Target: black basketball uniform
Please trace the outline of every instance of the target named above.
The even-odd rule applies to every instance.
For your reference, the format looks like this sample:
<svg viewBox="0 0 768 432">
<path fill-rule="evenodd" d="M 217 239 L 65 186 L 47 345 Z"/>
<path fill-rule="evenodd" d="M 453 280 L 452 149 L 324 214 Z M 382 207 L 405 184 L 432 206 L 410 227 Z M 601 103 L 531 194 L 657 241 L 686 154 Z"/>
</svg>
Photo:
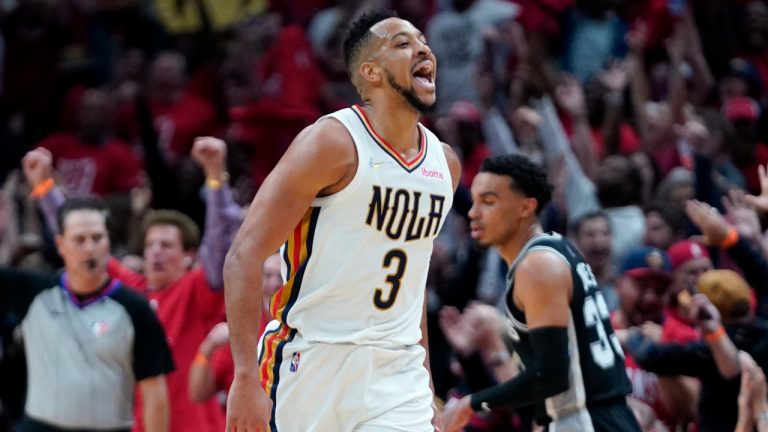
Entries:
<svg viewBox="0 0 768 432">
<path fill-rule="evenodd" d="M 632 390 L 626 373 L 623 351 L 609 321 L 609 310 L 590 267 L 575 247 L 558 233 L 545 233 L 534 237 L 527 242 L 510 268 L 507 278 L 507 314 L 510 319 L 512 337 L 515 342 L 515 349 L 524 364 L 532 355 L 525 314 L 515 306 L 513 300 L 515 266 L 531 251 L 549 251 L 561 257 L 571 268 L 573 285 L 568 332 L 570 361 L 569 384 L 568 390 L 547 399 L 536 407 L 536 419 L 539 424 L 546 424 L 549 432 L 604 432 L 613 431 L 632 432 L 640 429 L 624 398 Z"/>
</svg>

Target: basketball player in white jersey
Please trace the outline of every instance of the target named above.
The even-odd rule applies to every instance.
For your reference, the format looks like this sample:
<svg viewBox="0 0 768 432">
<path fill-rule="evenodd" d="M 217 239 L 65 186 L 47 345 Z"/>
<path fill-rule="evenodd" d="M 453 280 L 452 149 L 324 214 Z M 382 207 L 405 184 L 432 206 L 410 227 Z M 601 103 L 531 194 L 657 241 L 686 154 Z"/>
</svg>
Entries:
<svg viewBox="0 0 768 432">
<path fill-rule="evenodd" d="M 393 431 L 426 432 L 436 430 L 437 414 L 433 409 L 426 340 L 425 285 L 432 244 L 451 206 L 461 169 L 455 153 L 418 122 L 420 112 L 434 104 L 436 61 L 422 33 L 410 23 L 386 13 L 366 14 L 353 23 L 344 45 L 345 63 L 364 103 L 323 117 L 300 133 L 259 190 L 225 261 L 226 304 L 236 373 L 228 400 L 227 431 Z M 260 313 L 262 261 L 282 244 L 285 286 L 274 295 L 271 305 L 273 320 L 260 342 L 257 333 Z"/>
</svg>

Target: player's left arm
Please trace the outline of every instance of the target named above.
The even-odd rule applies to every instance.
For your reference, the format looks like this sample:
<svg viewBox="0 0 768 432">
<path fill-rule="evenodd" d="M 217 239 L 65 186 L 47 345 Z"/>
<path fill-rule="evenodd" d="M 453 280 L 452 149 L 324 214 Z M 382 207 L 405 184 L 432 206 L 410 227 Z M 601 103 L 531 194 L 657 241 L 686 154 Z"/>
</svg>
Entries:
<svg viewBox="0 0 768 432">
<path fill-rule="evenodd" d="M 570 302 L 572 294 L 572 282 L 570 266 L 559 256 L 549 251 L 532 251 L 516 266 L 514 298 L 515 304 L 525 313 L 533 357 L 522 372 L 506 382 L 473 394 L 466 396 L 447 410 L 447 431 L 457 430 L 468 421 L 474 411 L 489 410 L 498 407 L 519 407 L 533 404 L 565 391 L 569 385 L 568 379 L 570 359 L 568 348 L 568 328 L 570 321 Z"/>
<path fill-rule="evenodd" d="M 525 313 L 533 358 L 524 371 L 516 377 L 498 386 L 471 396 L 472 407 L 477 410 L 486 404 L 489 409 L 498 406 L 522 406 L 537 402 L 566 390 L 568 386 L 569 360 L 568 341 L 568 327 L 570 323 L 570 302 L 572 294 L 571 266 L 559 255 L 548 251 L 532 251 L 519 263 L 515 271 L 515 288 L 513 301 Z"/>
<path fill-rule="evenodd" d="M 458 186 L 461 174 L 461 166 L 458 157 L 454 151 L 449 145 L 442 143 L 445 156 L 451 173 L 452 181 L 452 185 L 454 192 Z M 422 338 L 420 343 L 424 348 L 427 354 L 425 361 L 425 366 L 430 373 L 430 386 L 432 386 L 431 374 L 431 370 L 429 366 L 429 349 L 427 327 L 427 310 L 426 306 L 427 302 L 427 293 L 425 293 L 425 297 L 421 320 L 421 330 Z"/>
<path fill-rule="evenodd" d="M 430 355 L 428 338 L 427 317 L 427 300 L 428 292 L 425 292 L 424 301 L 422 310 L 421 325 L 420 325 L 422 337 L 420 342 L 426 353 L 424 362 L 424 366 L 428 372 L 429 376 L 429 384 L 433 395 L 435 394 L 430 364 Z M 461 167 L 459 159 L 454 150 L 447 144 L 441 142 L 449 168 L 451 175 L 453 192 L 455 192 L 459 184 L 461 173 Z M 442 425 L 436 408 L 433 420 L 433 424 L 438 430 L 442 430 Z"/>
<path fill-rule="evenodd" d="M 420 343 L 425 351 L 424 367 L 426 368 L 429 376 L 429 386 L 434 398 L 435 393 L 430 364 L 430 355 L 427 328 L 427 305 L 428 301 L 427 297 L 428 293 L 425 293 L 423 304 L 422 313 L 421 325 L 420 325 L 422 337 Z M 432 422 L 438 432 L 442 430 L 442 422 L 440 418 L 439 412 L 433 401 L 433 418 Z"/>
<path fill-rule="evenodd" d="M 451 146 L 445 143 L 442 143 L 443 148 L 446 159 L 451 173 L 452 181 L 452 186 L 455 193 L 457 188 L 460 181 L 461 175 L 461 166 L 460 161 L 457 155 Z"/>
<path fill-rule="evenodd" d="M 448 145 L 442 142 L 444 153 L 451 173 L 453 190 L 455 191 L 459 183 L 461 174 L 461 166 L 458 157 L 453 149 Z M 421 330 L 422 338 L 420 343 L 426 351 L 425 366 L 430 374 L 430 385 L 432 388 L 431 370 L 429 364 L 429 349 L 427 327 L 427 297 L 428 293 L 425 294 L 421 320 Z"/>
</svg>

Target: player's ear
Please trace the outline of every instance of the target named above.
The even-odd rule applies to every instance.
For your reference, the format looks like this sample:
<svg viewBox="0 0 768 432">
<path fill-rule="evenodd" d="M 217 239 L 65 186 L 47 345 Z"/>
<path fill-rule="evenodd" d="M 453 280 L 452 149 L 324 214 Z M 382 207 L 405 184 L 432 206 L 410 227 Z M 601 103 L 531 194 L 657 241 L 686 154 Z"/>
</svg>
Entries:
<svg viewBox="0 0 768 432">
<path fill-rule="evenodd" d="M 375 63 L 371 61 L 366 61 L 361 63 L 359 70 L 360 72 L 361 80 L 368 83 L 376 85 L 381 83 L 382 77 L 382 72 L 380 67 Z"/>
<path fill-rule="evenodd" d="M 538 199 L 531 197 L 526 197 L 522 202 L 522 207 L 520 215 L 522 219 L 531 216 L 535 217 L 538 206 Z"/>
<path fill-rule="evenodd" d="M 61 248 L 63 241 L 63 235 L 61 234 L 57 234 L 54 236 L 55 246 L 56 248 L 60 255 L 61 255 Z"/>
</svg>

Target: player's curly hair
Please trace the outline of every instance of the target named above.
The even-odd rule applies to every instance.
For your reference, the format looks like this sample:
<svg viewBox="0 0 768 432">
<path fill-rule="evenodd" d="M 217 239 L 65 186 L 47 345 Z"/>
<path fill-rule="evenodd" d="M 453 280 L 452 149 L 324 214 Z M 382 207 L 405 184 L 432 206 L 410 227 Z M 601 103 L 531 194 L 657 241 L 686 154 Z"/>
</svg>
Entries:
<svg viewBox="0 0 768 432">
<path fill-rule="evenodd" d="M 370 29 L 377 23 L 389 18 L 397 16 L 395 12 L 387 10 L 377 10 L 362 14 L 361 16 L 351 23 L 346 37 L 343 42 L 343 53 L 344 61 L 347 71 L 351 77 L 352 73 L 351 68 L 357 57 L 371 38 Z"/>
<path fill-rule="evenodd" d="M 548 183 L 546 174 L 544 170 L 524 156 L 515 154 L 507 154 L 488 158 L 483 161 L 480 168 L 480 172 L 486 172 L 494 174 L 508 176 L 511 178 L 510 187 L 515 190 L 522 192 L 525 196 L 535 198 L 538 204 L 536 210 L 536 215 L 550 202 L 552 193 L 552 186 Z"/>
</svg>

